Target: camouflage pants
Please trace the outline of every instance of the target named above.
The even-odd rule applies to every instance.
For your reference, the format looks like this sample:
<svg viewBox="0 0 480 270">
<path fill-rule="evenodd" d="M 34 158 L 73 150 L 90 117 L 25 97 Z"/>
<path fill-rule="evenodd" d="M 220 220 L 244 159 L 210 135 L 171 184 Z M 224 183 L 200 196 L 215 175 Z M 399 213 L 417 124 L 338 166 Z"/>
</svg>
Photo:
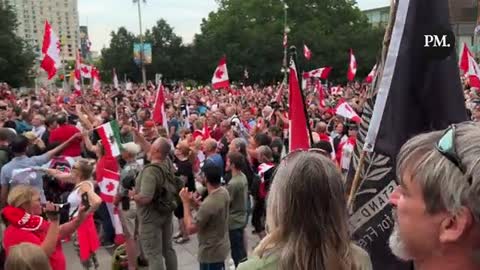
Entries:
<svg viewBox="0 0 480 270">
<path fill-rule="evenodd" d="M 98 270 L 99 268 L 99 263 L 97 257 L 95 253 L 92 253 L 88 259 L 84 261 L 81 261 L 82 266 L 84 270 L 89 270 L 93 269 Z M 78 240 L 78 235 L 76 231 L 72 236 L 72 239 L 75 250 L 76 251 L 79 258 L 80 258 L 80 248 Z"/>
</svg>

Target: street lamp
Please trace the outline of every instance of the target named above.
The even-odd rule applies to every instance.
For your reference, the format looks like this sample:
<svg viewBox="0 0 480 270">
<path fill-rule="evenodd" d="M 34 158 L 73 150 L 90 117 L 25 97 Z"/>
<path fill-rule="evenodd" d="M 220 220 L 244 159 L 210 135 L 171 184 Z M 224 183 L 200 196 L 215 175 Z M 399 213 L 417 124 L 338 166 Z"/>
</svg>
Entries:
<svg viewBox="0 0 480 270">
<path fill-rule="evenodd" d="M 140 54 L 140 58 L 142 74 L 143 85 L 146 87 L 146 73 L 144 61 L 144 44 L 142 26 L 141 7 L 140 0 L 133 0 L 133 3 L 137 3 L 138 5 L 138 13 L 139 21 L 140 39 L 141 49 Z M 146 3 L 146 0 L 143 0 L 143 3 Z"/>
</svg>

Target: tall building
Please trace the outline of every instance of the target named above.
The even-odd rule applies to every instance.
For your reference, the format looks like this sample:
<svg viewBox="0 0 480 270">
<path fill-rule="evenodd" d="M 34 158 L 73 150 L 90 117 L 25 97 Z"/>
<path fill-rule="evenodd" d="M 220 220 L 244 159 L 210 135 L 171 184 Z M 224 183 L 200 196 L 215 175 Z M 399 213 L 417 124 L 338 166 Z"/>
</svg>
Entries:
<svg viewBox="0 0 480 270">
<path fill-rule="evenodd" d="M 64 60 L 74 60 L 80 39 L 79 36 L 79 22 L 77 0 L 43 0 L 39 1 L 35 0 L 6 0 L 7 3 L 11 4 L 16 12 L 18 23 L 17 34 L 32 45 L 38 57 L 41 57 L 41 50 L 43 39 L 45 20 L 48 20 L 52 27 L 59 37 L 62 43 L 62 53 Z"/>
<path fill-rule="evenodd" d="M 480 18 L 478 10 L 478 0 L 449 0 L 450 14 L 450 19 L 453 31 L 456 37 L 458 54 L 460 52 L 464 42 L 475 52 L 480 56 L 480 39 L 475 40 L 474 34 L 474 30 L 477 23 L 477 18 Z M 372 25 L 377 26 L 387 26 L 389 21 L 390 5 L 383 5 L 368 9 L 364 9 L 363 12 L 367 17 Z"/>
</svg>

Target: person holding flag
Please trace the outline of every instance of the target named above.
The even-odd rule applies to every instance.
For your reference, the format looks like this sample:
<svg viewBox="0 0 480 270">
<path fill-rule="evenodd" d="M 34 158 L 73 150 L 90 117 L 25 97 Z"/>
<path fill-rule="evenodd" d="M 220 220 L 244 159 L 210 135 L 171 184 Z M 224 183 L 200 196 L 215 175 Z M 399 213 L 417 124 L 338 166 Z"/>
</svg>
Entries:
<svg viewBox="0 0 480 270">
<path fill-rule="evenodd" d="M 88 216 L 73 235 L 73 243 L 82 265 L 86 270 L 99 268 L 99 262 L 96 255 L 96 252 L 100 246 L 99 238 L 96 229 L 93 217 L 93 213 L 98 209 L 102 202 L 102 200 L 95 192 L 92 180 L 93 166 L 90 162 L 84 159 L 80 159 L 73 165 L 71 173 L 66 173 L 53 169 L 40 169 L 47 174 L 60 181 L 75 184 L 75 187 L 68 197 L 67 201 L 70 205 L 69 216 L 72 219 L 76 218 L 82 205 L 87 208 Z"/>
</svg>

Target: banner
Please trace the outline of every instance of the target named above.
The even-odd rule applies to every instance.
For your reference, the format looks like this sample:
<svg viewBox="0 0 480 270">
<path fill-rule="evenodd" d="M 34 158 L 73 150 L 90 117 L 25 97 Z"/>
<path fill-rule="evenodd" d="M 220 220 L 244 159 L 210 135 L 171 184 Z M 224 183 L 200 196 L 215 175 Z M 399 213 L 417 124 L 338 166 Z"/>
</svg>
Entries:
<svg viewBox="0 0 480 270">
<path fill-rule="evenodd" d="M 140 65 L 142 61 L 141 53 L 142 53 L 143 50 L 143 59 L 144 64 L 151 64 L 152 62 L 152 47 L 150 43 L 144 43 L 143 45 L 143 49 L 142 51 L 142 47 L 140 43 L 135 43 L 134 46 L 133 51 L 134 49 L 134 62 L 138 65 Z"/>
<path fill-rule="evenodd" d="M 418 40 L 422 40 L 424 32 L 442 25 L 446 30 L 450 29 L 448 0 L 398 0 L 398 7 L 387 56 L 384 66 L 379 68 L 381 77 L 373 82 L 379 83 L 378 92 L 374 99 L 369 99 L 365 104 L 355 150 L 347 178 L 347 185 L 351 186 L 352 181 L 359 166 L 359 156 L 362 151 L 367 151 L 365 161 L 360 171 L 360 184 L 355 196 L 349 224 L 354 240 L 370 254 L 374 270 L 388 270 L 411 269 L 411 264 L 399 262 L 392 253 L 388 245 L 388 240 L 394 225 L 389 197 L 398 184 L 395 168 L 397 155 L 401 147 L 408 139 L 423 132 L 444 129 L 450 124 L 467 120 L 465 104 L 454 48 L 441 59 L 429 56 L 425 48 L 419 45 Z"/>
</svg>

